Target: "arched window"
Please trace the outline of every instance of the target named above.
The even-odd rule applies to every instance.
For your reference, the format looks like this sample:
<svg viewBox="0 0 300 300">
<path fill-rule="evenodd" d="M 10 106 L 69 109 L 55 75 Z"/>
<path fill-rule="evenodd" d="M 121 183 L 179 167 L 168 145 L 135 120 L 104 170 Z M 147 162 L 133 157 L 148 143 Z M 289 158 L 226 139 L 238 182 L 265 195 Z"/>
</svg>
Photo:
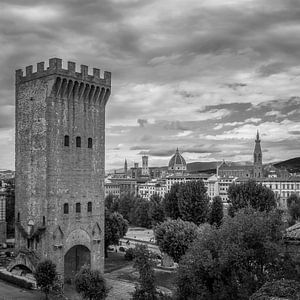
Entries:
<svg viewBox="0 0 300 300">
<path fill-rule="evenodd" d="M 18 212 L 17 217 L 17 222 L 20 222 L 20 212 Z"/>
<path fill-rule="evenodd" d="M 76 203 L 76 211 L 75 209 L 76 213 L 80 213 L 81 211 L 81 204 L 80 203 Z"/>
<path fill-rule="evenodd" d="M 92 148 L 93 144 L 93 142 L 92 138 L 88 138 L 88 148 Z"/>
<path fill-rule="evenodd" d="M 45 216 L 43 216 L 43 226 L 47 225 L 46 224 Z"/>
<path fill-rule="evenodd" d="M 64 138 L 64 146 L 69 146 L 69 135 L 65 135 Z"/>
<path fill-rule="evenodd" d="M 77 136 L 76 139 L 76 147 L 81 147 L 81 137 Z"/>
<path fill-rule="evenodd" d="M 92 212 L 92 202 L 88 202 L 87 205 L 87 210 L 88 212 Z"/>
<path fill-rule="evenodd" d="M 68 203 L 64 203 L 63 209 L 64 213 L 64 214 L 68 214 L 69 212 L 69 207 Z"/>
</svg>

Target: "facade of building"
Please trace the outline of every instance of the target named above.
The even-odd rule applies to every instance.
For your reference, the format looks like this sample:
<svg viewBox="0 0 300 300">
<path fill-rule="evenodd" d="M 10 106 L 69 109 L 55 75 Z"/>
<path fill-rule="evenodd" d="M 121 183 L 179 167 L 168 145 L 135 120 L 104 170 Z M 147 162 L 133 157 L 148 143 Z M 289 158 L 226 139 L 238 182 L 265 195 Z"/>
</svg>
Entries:
<svg viewBox="0 0 300 300">
<path fill-rule="evenodd" d="M 137 196 L 137 182 L 135 179 L 129 178 L 110 178 L 106 183 L 104 187 L 108 189 L 105 192 L 105 194 L 109 193 L 109 189 L 113 190 L 114 189 L 116 194 L 116 196 L 119 191 L 119 195 L 131 193 L 130 194 Z"/>
<path fill-rule="evenodd" d="M 109 180 L 107 180 L 104 185 L 105 189 L 105 197 L 109 195 L 110 194 L 117 197 L 120 197 L 120 187 L 119 183 L 113 182 L 112 182 Z"/>
<path fill-rule="evenodd" d="M 66 279 L 73 278 L 74 275 L 85 263 L 104 272 L 104 173 L 105 107 L 110 95 L 111 83 L 111 72 L 104 72 L 104 78 L 100 77 L 100 69 L 93 68 L 93 75 L 89 75 L 87 66 L 81 65 L 81 72 L 76 72 L 74 63 L 69 61 L 67 69 L 62 69 L 62 59 L 52 58 L 49 62 L 49 67 L 45 69 L 43 62 L 37 64 L 37 71 L 33 73 L 33 66 L 27 66 L 25 77 L 22 70 L 16 70 L 16 188 L 15 192 L 16 232 L 16 249 L 19 254 L 7 269 L 11 270 L 18 264 L 23 264 L 33 272 L 37 261 L 47 257 L 56 263 L 58 273 Z"/>
<path fill-rule="evenodd" d="M 178 175 L 174 174 L 172 175 L 166 176 L 166 192 L 169 192 L 171 188 L 172 185 L 176 183 L 185 183 L 191 181 L 193 181 L 202 180 L 207 189 L 208 185 L 208 178 L 212 175 L 208 174 L 201 173 L 199 174 L 186 174 Z"/>
<path fill-rule="evenodd" d="M 165 182 L 146 182 L 148 183 L 140 184 L 138 186 L 138 195 L 143 198 L 147 200 L 150 200 L 151 196 L 155 194 L 159 195 L 162 199 L 165 196 L 167 188 Z"/>
</svg>

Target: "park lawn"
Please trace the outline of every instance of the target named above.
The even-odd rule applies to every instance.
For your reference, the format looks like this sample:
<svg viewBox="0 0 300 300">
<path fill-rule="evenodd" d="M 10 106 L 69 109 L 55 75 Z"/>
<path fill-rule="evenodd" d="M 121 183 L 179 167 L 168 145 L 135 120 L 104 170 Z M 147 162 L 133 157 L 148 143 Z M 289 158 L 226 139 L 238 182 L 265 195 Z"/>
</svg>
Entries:
<svg viewBox="0 0 300 300">
<path fill-rule="evenodd" d="M 112 272 L 128 266 L 132 265 L 133 263 L 134 262 L 125 260 L 124 255 L 124 253 L 118 252 L 108 252 L 108 258 L 105 258 L 104 273 L 110 273 Z"/>
</svg>

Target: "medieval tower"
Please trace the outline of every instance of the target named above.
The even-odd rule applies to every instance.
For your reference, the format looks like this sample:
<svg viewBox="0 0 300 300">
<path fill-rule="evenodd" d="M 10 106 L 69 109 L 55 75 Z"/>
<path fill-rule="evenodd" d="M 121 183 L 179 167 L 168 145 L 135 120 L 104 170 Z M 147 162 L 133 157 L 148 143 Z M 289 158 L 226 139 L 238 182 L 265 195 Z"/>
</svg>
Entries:
<svg viewBox="0 0 300 300">
<path fill-rule="evenodd" d="M 257 134 L 255 142 L 254 155 L 253 173 L 253 177 L 255 178 L 259 178 L 263 177 L 262 157 L 262 152 L 260 142 L 259 133 L 257 130 Z"/>
<path fill-rule="evenodd" d="M 16 71 L 16 200 L 15 208 L 16 214 L 16 249 L 19 253 L 14 264 L 10 265 L 10 270 L 17 264 L 22 264 L 33 271 L 39 259 L 48 258 L 56 263 L 58 272 L 66 279 L 71 278 L 85 264 L 103 271 L 104 261 L 104 177 L 105 107 L 110 95 L 111 87 L 111 72 L 105 72 L 102 79 L 99 69 L 93 68 L 93 75 L 89 75 L 87 66 L 81 64 L 81 72 L 76 72 L 74 62 L 68 62 L 67 70 L 62 68 L 62 59 L 52 58 L 49 62 L 49 67 L 45 68 L 43 62 L 37 64 L 37 71 L 33 72 L 33 66 L 26 67 L 26 74 L 21 70 Z"/>
<path fill-rule="evenodd" d="M 142 156 L 142 176 L 149 176 L 149 171 L 148 160 L 148 156 L 144 156 L 146 155 Z"/>
</svg>

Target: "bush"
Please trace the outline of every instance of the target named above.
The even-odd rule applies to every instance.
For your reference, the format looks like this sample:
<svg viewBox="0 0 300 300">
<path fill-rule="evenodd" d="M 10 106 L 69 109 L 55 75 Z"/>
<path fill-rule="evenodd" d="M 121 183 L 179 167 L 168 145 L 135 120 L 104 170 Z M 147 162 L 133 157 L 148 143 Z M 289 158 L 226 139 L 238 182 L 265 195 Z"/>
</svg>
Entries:
<svg viewBox="0 0 300 300">
<path fill-rule="evenodd" d="M 127 250 L 125 248 L 121 246 L 120 248 L 119 246 L 119 251 L 121 252 L 125 252 Z"/>
<path fill-rule="evenodd" d="M 24 279 L 16 277 L 10 274 L 0 272 L 0 279 L 5 281 L 16 285 L 22 288 L 29 289 L 33 289 L 33 283 L 29 282 Z"/>
<path fill-rule="evenodd" d="M 105 280 L 102 274 L 99 270 L 91 270 L 87 267 L 85 266 L 76 274 L 75 279 L 75 283 L 76 291 L 80 294 L 82 295 L 83 299 L 96 300 L 98 300 L 105 299 L 109 291 L 109 288 L 108 288 Z"/>
<path fill-rule="evenodd" d="M 126 251 L 124 256 L 125 260 L 131 261 L 133 260 L 135 256 L 134 253 L 134 249 L 132 248 L 128 248 Z"/>
<path fill-rule="evenodd" d="M 36 280 L 37 286 L 45 293 L 46 299 L 48 299 L 48 295 L 50 291 L 55 284 L 57 280 L 57 278 L 56 265 L 50 260 L 45 260 L 38 263 L 34 276 Z"/>
</svg>

